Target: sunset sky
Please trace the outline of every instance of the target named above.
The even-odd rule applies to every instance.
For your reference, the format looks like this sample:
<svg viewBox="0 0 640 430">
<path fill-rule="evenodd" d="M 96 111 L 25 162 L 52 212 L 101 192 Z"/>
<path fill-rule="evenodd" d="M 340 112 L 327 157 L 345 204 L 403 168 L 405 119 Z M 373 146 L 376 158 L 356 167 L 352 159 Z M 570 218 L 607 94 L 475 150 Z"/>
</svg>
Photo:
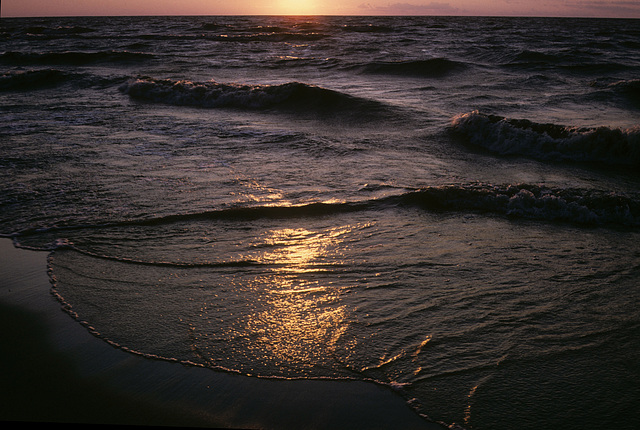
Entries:
<svg viewBox="0 0 640 430">
<path fill-rule="evenodd" d="M 80 16 L 105 15 L 273 15 L 319 14 L 324 15 L 476 15 L 517 16 L 560 16 L 640 18 L 640 0 L 441 0 L 435 1 L 413 0 L 222 0 L 23 0 L 5 0 L 2 4 L 2 17 L 35 16 Z"/>
</svg>

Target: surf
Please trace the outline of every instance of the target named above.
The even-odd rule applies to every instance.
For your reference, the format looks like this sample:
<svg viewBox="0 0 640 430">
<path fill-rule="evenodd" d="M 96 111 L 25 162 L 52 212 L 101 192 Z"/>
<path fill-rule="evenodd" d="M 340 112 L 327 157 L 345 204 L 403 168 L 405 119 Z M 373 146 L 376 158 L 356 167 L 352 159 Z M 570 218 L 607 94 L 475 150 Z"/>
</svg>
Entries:
<svg viewBox="0 0 640 430">
<path fill-rule="evenodd" d="M 120 86 L 119 90 L 133 99 L 150 102 L 181 106 L 190 106 L 204 108 L 231 108 L 243 110 L 264 110 L 275 109 L 301 113 L 344 113 L 357 114 L 361 119 L 378 112 L 384 114 L 390 110 L 382 102 L 362 98 L 319 86 L 294 81 L 281 84 L 270 84 L 256 85 L 237 83 L 222 83 L 211 80 L 202 82 L 186 80 L 158 79 L 147 77 L 138 77 L 127 81 Z"/>
<path fill-rule="evenodd" d="M 451 122 L 451 131 L 473 145 L 477 145 L 500 155 L 520 155 L 546 161 L 568 161 L 601 163 L 615 165 L 640 166 L 640 127 L 624 129 L 604 126 L 596 127 L 583 127 L 567 126 L 550 123 L 539 123 L 526 119 L 514 119 L 473 111 L 455 116 Z"/>
</svg>

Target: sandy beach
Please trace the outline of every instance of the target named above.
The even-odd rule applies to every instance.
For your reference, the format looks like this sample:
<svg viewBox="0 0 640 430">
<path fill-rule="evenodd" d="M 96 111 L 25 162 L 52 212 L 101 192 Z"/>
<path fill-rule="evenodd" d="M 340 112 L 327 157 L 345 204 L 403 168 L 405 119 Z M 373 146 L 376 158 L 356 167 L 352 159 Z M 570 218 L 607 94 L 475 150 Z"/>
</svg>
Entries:
<svg viewBox="0 0 640 430">
<path fill-rule="evenodd" d="M 253 378 L 146 358 L 117 349 L 95 337 L 63 311 L 55 298 L 51 295 L 46 263 L 47 253 L 14 248 L 10 239 L 1 239 L 0 244 L 0 306 L 2 354 L 2 397 L 0 417 L 1 421 L 83 423 L 152 426 L 206 427 L 212 428 L 313 429 L 365 428 L 440 429 L 444 427 L 424 421 L 392 390 L 371 383 L 312 380 L 281 381 Z"/>
</svg>

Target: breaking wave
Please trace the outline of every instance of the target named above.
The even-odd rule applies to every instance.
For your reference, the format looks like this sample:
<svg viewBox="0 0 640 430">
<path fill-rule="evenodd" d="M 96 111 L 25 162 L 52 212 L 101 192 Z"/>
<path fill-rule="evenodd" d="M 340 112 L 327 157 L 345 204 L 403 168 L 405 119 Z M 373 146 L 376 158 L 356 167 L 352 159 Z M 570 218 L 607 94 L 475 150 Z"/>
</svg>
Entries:
<svg viewBox="0 0 640 430">
<path fill-rule="evenodd" d="M 513 219 L 521 218 L 549 222 L 562 222 L 585 226 L 607 226 L 636 227 L 640 226 L 640 199 L 619 193 L 593 190 L 573 189 L 556 189 L 543 186 L 527 184 L 513 184 L 502 186 L 486 184 L 472 184 L 435 187 L 429 187 L 403 195 L 400 203 L 424 208 L 433 211 L 458 211 L 485 213 L 503 216 Z"/>
<path fill-rule="evenodd" d="M 361 114 L 374 113 L 385 108 L 383 104 L 375 101 L 356 97 L 325 88 L 298 82 L 292 82 L 276 85 L 255 85 L 220 83 L 212 81 L 204 82 L 195 82 L 184 80 L 156 79 L 144 77 L 127 81 L 120 86 L 120 91 L 136 99 L 175 105 L 211 108 L 231 108 L 259 110 L 264 109 L 283 109 L 314 112 L 319 111 L 335 112 L 340 111 L 352 111 Z"/>
<path fill-rule="evenodd" d="M 513 220 L 519 219 L 553 223 L 564 223 L 581 227 L 640 228 L 640 194 L 632 195 L 615 192 L 572 188 L 560 189 L 531 184 L 518 184 L 496 185 L 481 183 L 467 184 L 426 187 L 383 198 L 348 202 L 320 202 L 297 205 L 275 206 L 244 206 L 203 212 L 176 214 L 146 219 L 127 220 L 90 224 L 59 224 L 48 227 L 29 228 L 5 236 L 20 240 L 26 237 L 71 230 L 131 226 L 157 226 L 181 222 L 222 220 L 238 222 L 248 222 L 263 219 L 275 220 L 335 216 L 350 213 L 391 209 L 416 209 L 436 213 L 470 213 L 507 218 Z"/>
<path fill-rule="evenodd" d="M 520 155 L 548 161 L 568 161 L 589 162 L 635 166 L 640 165 L 640 127 L 628 129 L 609 128 L 605 126 L 594 128 L 571 127 L 554 124 L 543 124 L 524 119 L 510 119 L 494 115 L 489 115 L 474 111 L 454 117 L 451 124 L 453 131 L 475 145 L 481 146 L 493 152 L 504 155 Z"/>
</svg>

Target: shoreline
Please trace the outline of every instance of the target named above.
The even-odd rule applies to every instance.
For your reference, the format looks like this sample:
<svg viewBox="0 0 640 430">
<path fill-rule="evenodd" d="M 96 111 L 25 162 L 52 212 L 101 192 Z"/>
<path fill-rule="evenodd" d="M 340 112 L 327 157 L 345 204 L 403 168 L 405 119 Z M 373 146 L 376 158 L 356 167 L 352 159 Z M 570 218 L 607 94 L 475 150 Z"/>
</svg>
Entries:
<svg viewBox="0 0 640 430">
<path fill-rule="evenodd" d="M 50 293 L 50 285 L 47 273 L 47 252 L 15 248 L 10 238 L 0 238 L 0 340 L 3 350 L 0 363 L 3 373 L 0 382 L 3 394 L 0 409 L 0 421 L 80 424 L 223 428 L 298 429 L 385 429 L 390 428 L 441 430 L 446 427 L 423 419 L 400 397 L 385 387 L 362 381 L 294 380 L 261 379 L 166 361 L 147 358 L 118 349 L 94 336 L 62 310 L 60 304 Z"/>
</svg>

